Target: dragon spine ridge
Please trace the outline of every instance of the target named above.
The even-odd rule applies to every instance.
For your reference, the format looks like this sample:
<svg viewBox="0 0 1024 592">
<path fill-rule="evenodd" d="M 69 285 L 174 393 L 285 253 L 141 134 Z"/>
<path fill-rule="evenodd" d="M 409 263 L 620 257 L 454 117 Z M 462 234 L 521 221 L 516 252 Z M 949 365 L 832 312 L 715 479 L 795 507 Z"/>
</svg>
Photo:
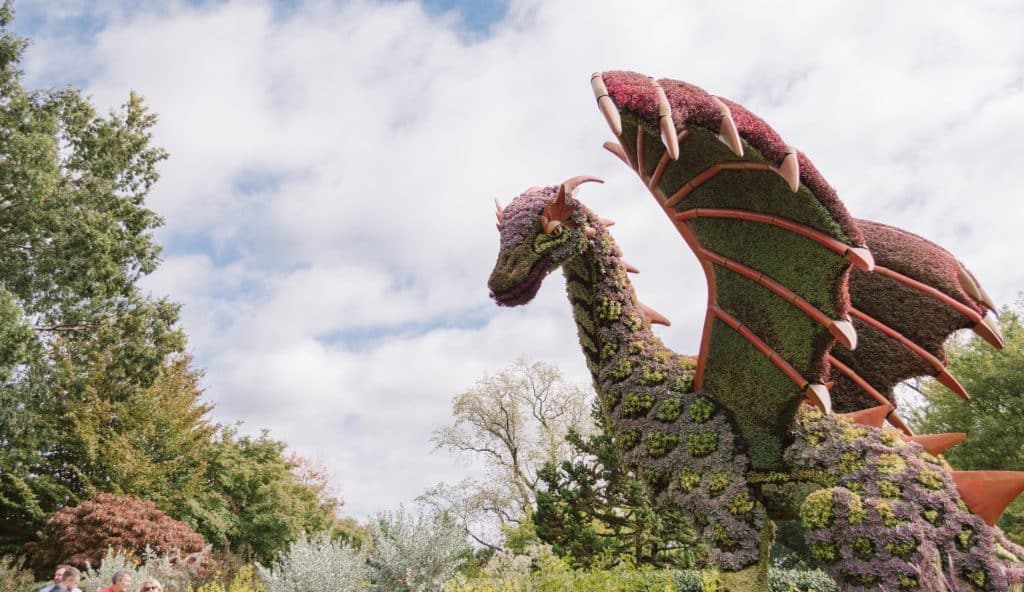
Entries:
<svg viewBox="0 0 1024 592">
<path fill-rule="evenodd" d="M 708 280 L 710 301 L 698 358 L 674 354 L 651 332 L 651 323 L 668 321 L 636 299 L 620 250 L 607 231 L 608 222 L 574 199 L 576 185 L 595 178 L 575 178 L 560 186 L 530 189 L 497 212 L 502 246 L 489 286 L 499 305 L 528 303 L 549 271 L 561 265 L 581 342 L 608 426 L 655 501 L 687 510 L 729 590 L 766 590 L 768 553 L 774 534 L 772 519 L 802 518 L 809 548 L 845 590 L 1020 590 L 1024 579 L 1024 552 L 990 524 L 1024 486 L 1021 474 L 995 471 L 953 472 L 936 455 L 963 438 L 958 434 L 914 436 L 893 412 L 892 387 L 903 378 L 931 373 L 956 392 L 964 390 L 946 371 L 942 340 L 955 329 L 970 327 L 996 347 L 1003 345 L 991 313 L 992 304 L 971 274 L 943 249 L 905 231 L 850 217 L 834 192 L 807 159 L 741 106 L 679 81 L 652 79 L 628 72 L 609 72 L 591 77 L 598 106 L 618 140 L 604 145 L 637 173 L 701 262 Z M 914 311 L 908 316 L 889 310 L 894 300 Z M 886 419 L 902 431 L 882 427 Z M 915 256 L 928 264 L 914 267 Z"/>
</svg>

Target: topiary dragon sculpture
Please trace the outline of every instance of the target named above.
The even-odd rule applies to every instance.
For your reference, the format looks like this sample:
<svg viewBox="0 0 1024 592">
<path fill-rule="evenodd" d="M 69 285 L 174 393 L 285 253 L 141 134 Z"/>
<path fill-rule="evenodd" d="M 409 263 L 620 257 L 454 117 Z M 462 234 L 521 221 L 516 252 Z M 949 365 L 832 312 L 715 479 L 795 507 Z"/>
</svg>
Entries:
<svg viewBox="0 0 1024 592">
<path fill-rule="evenodd" d="M 497 212 L 501 249 L 488 285 L 498 305 L 513 306 L 529 303 L 550 271 L 562 267 L 581 345 L 606 419 L 620 448 L 657 503 L 679 506 L 691 516 L 728 591 L 765 590 L 775 519 L 803 519 L 809 551 L 825 563 L 844 590 L 1021 590 L 1024 586 L 1024 551 L 993 525 L 1005 506 L 1024 489 L 1024 473 L 954 471 L 938 456 L 964 434 L 914 435 L 894 412 L 893 386 L 909 377 L 931 375 L 966 399 L 968 394 L 946 370 L 943 342 L 953 331 L 969 327 L 997 348 L 1002 346 L 992 302 L 969 271 L 941 247 L 903 230 L 853 218 L 806 156 L 785 144 L 773 129 L 741 106 L 685 83 L 624 72 L 608 72 L 591 77 L 597 103 L 618 141 L 604 146 L 635 171 L 700 261 L 708 282 L 708 307 L 698 356 L 673 353 L 651 330 L 651 324 L 669 324 L 662 315 L 638 301 L 626 273 L 633 271 L 607 230 L 612 225 L 575 199 L 577 185 L 600 179 L 578 176 L 556 186 L 530 188 Z"/>
</svg>

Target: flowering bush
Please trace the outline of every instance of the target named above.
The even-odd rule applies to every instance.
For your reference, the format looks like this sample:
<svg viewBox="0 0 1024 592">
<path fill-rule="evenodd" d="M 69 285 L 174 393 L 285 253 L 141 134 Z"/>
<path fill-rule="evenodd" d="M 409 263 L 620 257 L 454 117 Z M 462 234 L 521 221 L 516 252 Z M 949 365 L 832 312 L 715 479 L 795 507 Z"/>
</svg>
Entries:
<svg viewBox="0 0 1024 592">
<path fill-rule="evenodd" d="M 321 534 L 312 538 L 303 537 L 291 545 L 287 553 L 270 569 L 257 565 L 259 574 L 265 585 L 267 592 L 309 592 L 327 588 L 341 592 L 354 592 L 366 590 L 368 585 L 366 558 L 365 551 L 359 550 L 347 545 L 335 542 L 325 535 Z"/>
<path fill-rule="evenodd" d="M 382 592 L 423 592 L 439 590 L 446 581 L 452 578 L 457 568 L 464 563 L 471 553 L 464 530 L 457 524 L 441 515 L 409 514 L 402 507 L 396 512 L 378 514 L 372 525 L 373 552 L 370 557 L 371 577 L 375 590 Z"/>
</svg>

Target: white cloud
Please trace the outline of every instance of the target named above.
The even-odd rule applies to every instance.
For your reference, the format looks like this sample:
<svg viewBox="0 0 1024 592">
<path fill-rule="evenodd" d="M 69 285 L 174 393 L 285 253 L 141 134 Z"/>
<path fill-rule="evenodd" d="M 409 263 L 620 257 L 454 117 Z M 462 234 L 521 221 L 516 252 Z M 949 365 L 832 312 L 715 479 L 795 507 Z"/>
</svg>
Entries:
<svg viewBox="0 0 1024 592">
<path fill-rule="evenodd" d="M 1014 3 L 971 4 L 806 2 L 794 7 L 765 3 L 592 3 L 584 15 L 574 2 L 520 0 L 486 40 L 467 45 L 452 19 L 428 17 L 416 3 L 307 2 L 282 18 L 267 2 L 228 2 L 201 7 L 129 10 L 105 3 L 106 27 L 86 43 L 40 31 L 26 64 L 31 79 L 88 77 L 87 88 L 101 107 L 115 106 L 137 88 L 161 116 L 155 139 L 173 154 L 149 203 L 167 218 L 168 260 L 146 285 L 185 304 L 184 319 L 220 417 L 263 427 L 329 465 L 348 503 L 347 510 L 360 516 L 408 500 L 439 479 L 457 481 L 463 468 L 442 454 L 429 454 L 428 433 L 447 418 L 449 396 L 522 354 L 558 362 L 576 379 L 587 380 L 558 279 L 548 282 L 537 302 L 524 310 L 499 310 L 489 303 L 484 285 L 496 250 L 491 197 L 509 198 L 529 185 L 553 183 L 579 173 L 599 174 L 607 185 L 582 189 L 588 204 L 619 222 L 614 231 L 628 259 L 643 271 L 635 280 L 642 298 L 675 321 L 666 338 L 682 352 L 695 352 L 705 293 L 698 266 L 635 179 L 599 146 L 609 138 L 587 84 L 591 71 L 621 68 L 684 79 L 747 104 L 814 160 L 855 215 L 896 224 L 938 241 L 969 263 L 1000 303 L 1010 301 L 1024 284 L 1024 269 L 1017 264 L 1024 208 L 1015 193 L 1016 139 L 1024 135 L 1022 12 Z"/>
</svg>

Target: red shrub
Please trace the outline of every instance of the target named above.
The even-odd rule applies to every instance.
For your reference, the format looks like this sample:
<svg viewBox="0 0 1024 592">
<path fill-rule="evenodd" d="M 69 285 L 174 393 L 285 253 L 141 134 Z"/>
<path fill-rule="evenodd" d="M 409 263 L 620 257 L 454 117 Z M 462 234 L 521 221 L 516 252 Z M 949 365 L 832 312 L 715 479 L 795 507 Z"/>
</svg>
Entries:
<svg viewBox="0 0 1024 592">
<path fill-rule="evenodd" d="M 66 507 L 55 513 L 44 526 L 42 539 L 36 550 L 36 565 L 51 565 L 61 562 L 84 568 L 87 561 L 96 568 L 108 548 L 119 549 L 133 554 L 136 559 L 141 559 L 146 546 L 158 554 L 180 552 L 181 556 L 204 551 L 205 540 L 187 524 L 173 519 L 159 509 L 151 502 L 134 498 L 102 493 L 76 507 Z"/>
</svg>

